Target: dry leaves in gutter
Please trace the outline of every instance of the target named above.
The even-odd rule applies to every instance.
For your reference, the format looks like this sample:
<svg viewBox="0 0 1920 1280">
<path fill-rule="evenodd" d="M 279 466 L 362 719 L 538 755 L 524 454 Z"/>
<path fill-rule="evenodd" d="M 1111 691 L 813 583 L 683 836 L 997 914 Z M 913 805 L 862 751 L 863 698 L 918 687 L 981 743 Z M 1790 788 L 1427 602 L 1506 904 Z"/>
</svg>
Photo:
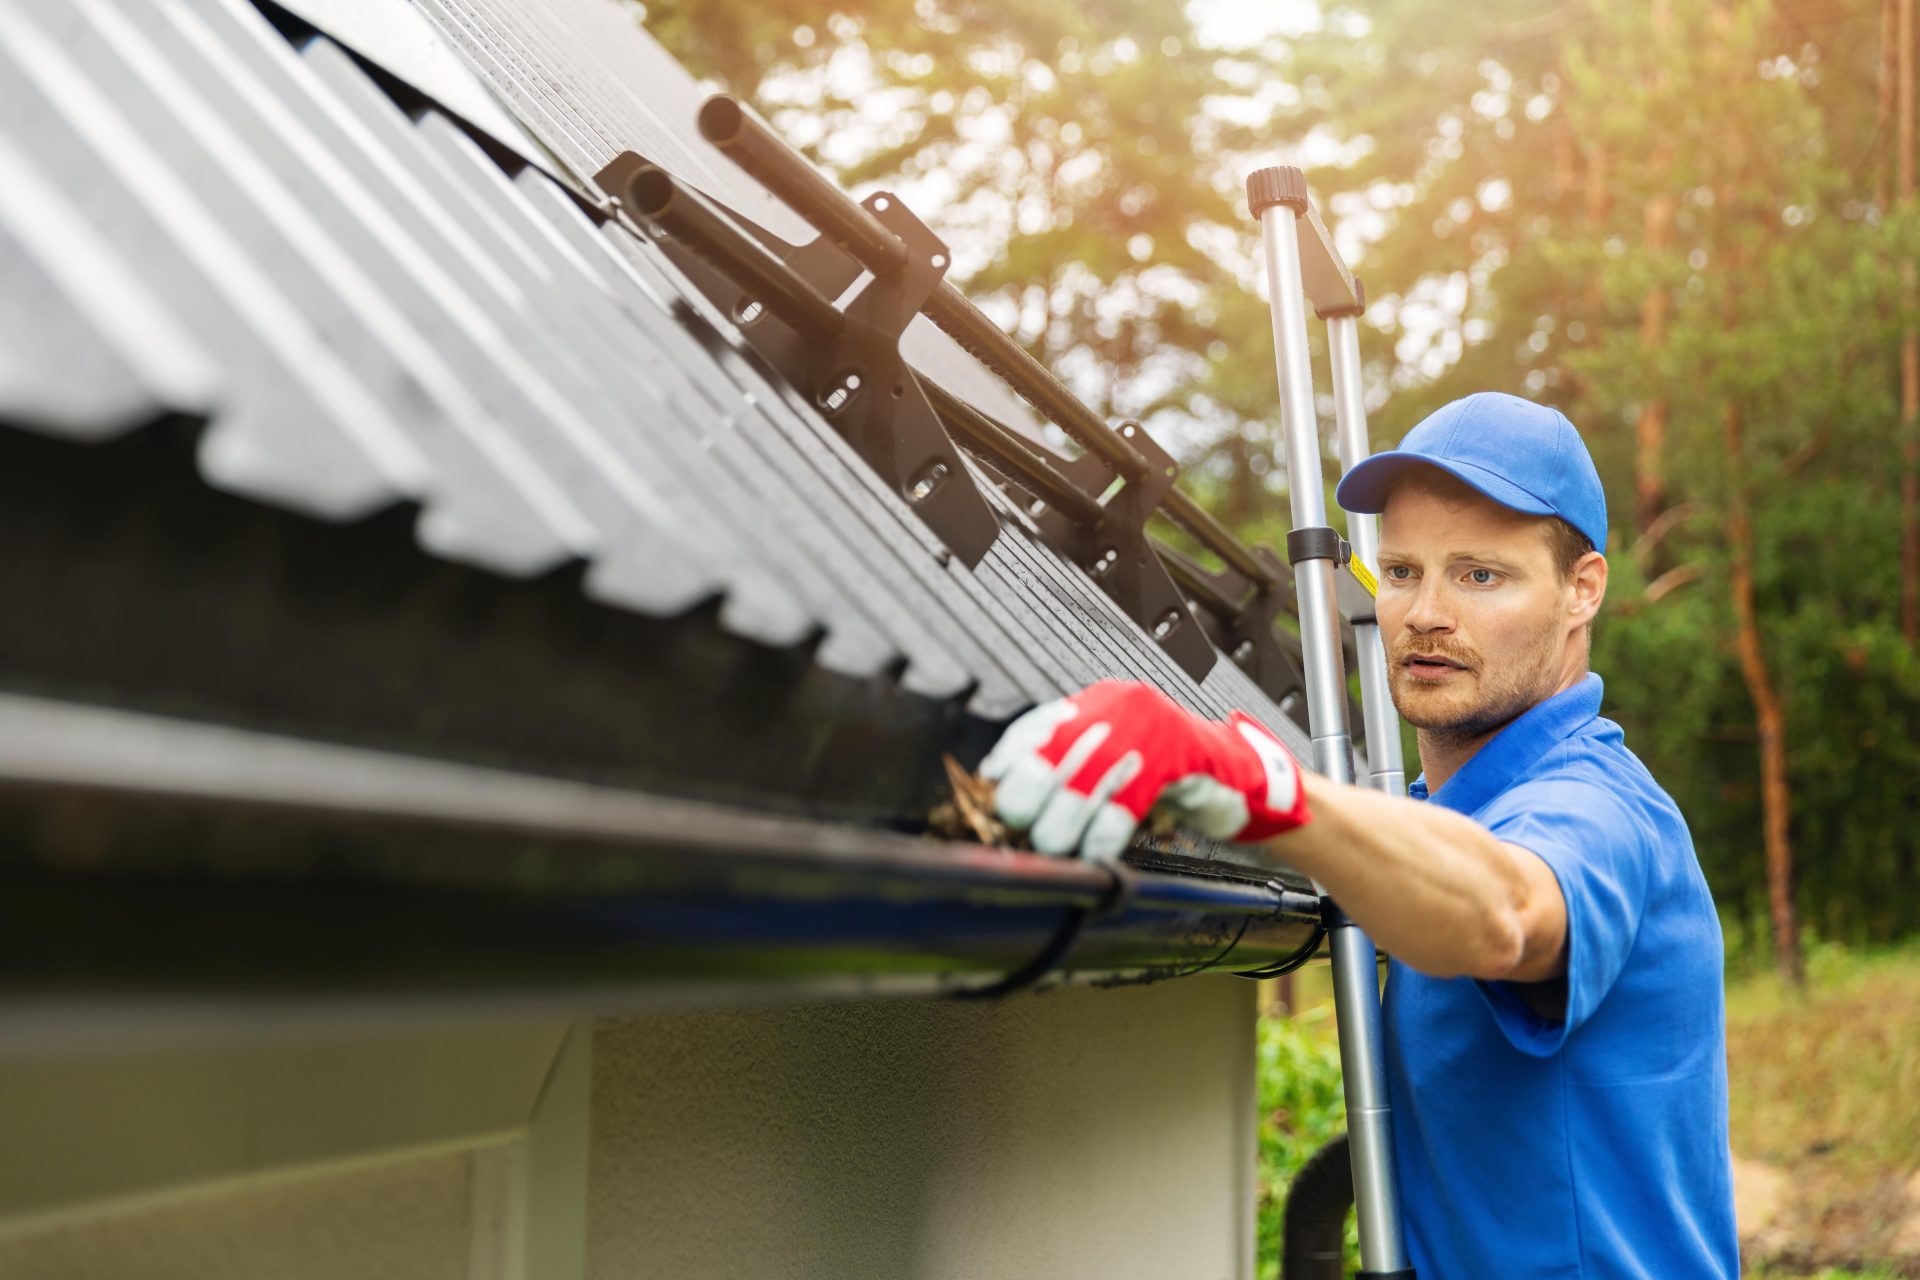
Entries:
<svg viewBox="0 0 1920 1280">
<path fill-rule="evenodd" d="M 929 834 L 950 840 L 963 840 L 1001 848 L 1030 848 L 1024 832 L 1014 833 L 994 815 L 995 784 L 972 773 L 949 754 L 943 754 L 942 759 L 950 785 L 950 795 L 930 812 L 928 824 Z"/>
<path fill-rule="evenodd" d="M 927 834 L 945 839 L 974 842 L 992 847 L 1031 850 L 1027 831 L 1013 832 L 994 812 L 995 784 L 970 772 L 949 754 L 943 753 L 942 759 L 948 778 L 951 793 L 929 813 Z M 1187 844 L 1194 844 L 1194 838 L 1181 832 L 1172 814 L 1159 809 L 1151 810 L 1136 837 Z"/>
</svg>

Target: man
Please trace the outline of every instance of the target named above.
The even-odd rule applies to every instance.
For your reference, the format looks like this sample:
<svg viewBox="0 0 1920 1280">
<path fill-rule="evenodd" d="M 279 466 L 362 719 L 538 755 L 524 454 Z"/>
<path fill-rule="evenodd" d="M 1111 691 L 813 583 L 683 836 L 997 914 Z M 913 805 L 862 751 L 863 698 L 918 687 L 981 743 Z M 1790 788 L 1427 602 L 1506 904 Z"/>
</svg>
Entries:
<svg viewBox="0 0 1920 1280">
<path fill-rule="evenodd" d="M 1149 807 L 1172 808 L 1194 827 L 1224 838 L 1268 840 L 1275 857 L 1315 878 L 1391 957 L 1385 999 L 1386 1065 L 1410 1257 L 1424 1280 L 1533 1276 L 1730 1280 L 1739 1274 L 1728 1147 L 1721 931 L 1682 816 L 1599 710 L 1603 685 L 1587 668 L 1590 629 L 1607 589 L 1605 501 L 1586 446 L 1562 413 L 1509 396 L 1484 392 L 1447 405 L 1342 480 L 1337 500 L 1350 511 L 1382 513 L 1378 609 L 1396 707 L 1417 732 L 1423 775 L 1402 800 L 1301 772 L 1276 740 L 1247 717 L 1205 722 L 1145 685 L 1103 683 L 1016 720 L 985 763 L 1001 815 L 1047 853 L 1114 858 Z"/>
</svg>

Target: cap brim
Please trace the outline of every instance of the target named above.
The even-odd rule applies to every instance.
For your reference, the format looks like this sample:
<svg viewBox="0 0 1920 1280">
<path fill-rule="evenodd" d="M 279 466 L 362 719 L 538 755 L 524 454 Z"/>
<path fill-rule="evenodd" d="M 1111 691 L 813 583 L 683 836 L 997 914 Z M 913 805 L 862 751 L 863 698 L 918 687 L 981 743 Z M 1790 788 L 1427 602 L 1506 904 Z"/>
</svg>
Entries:
<svg viewBox="0 0 1920 1280">
<path fill-rule="evenodd" d="M 1381 513 L 1395 485 L 1410 472 L 1423 466 L 1446 472 L 1501 505 L 1526 514 L 1539 515 L 1555 514 L 1554 508 L 1507 479 L 1471 463 L 1439 459 L 1417 452 L 1387 451 L 1364 460 L 1345 475 L 1336 488 L 1336 502 L 1348 512 L 1367 514 Z"/>
</svg>

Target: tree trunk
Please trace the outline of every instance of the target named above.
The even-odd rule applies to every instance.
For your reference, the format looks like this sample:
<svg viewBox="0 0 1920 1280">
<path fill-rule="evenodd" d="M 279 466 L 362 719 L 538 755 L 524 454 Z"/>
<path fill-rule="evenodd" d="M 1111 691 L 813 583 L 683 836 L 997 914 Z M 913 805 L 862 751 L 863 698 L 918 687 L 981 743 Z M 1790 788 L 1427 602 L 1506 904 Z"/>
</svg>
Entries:
<svg viewBox="0 0 1920 1280">
<path fill-rule="evenodd" d="M 1736 645 L 1745 684 L 1755 710 L 1760 759 L 1764 848 L 1766 860 L 1770 914 L 1776 962 L 1783 977 L 1796 987 L 1803 982 L 1804 974 L 1793 894 L 1793 867 L 1789 830 L 1791 799 L 1788 778 L 1785 716 L 1777 688 L 1768 668 L 1754 600 L 1754 538 L 1749 511 L 1744 452 L 1744 425 L 1740 405 L 1731 402 L 1724 407 L 1722 424 L 1729 483 L 1727 530 L 1731 559 L 1730 583 L 1736 619 Z"/>
<path fill-rule="evenodd" d="M 1655 378 L 1656 393 L 1641 407 L 1636 423 L 1635 480 L 1636 529 L 1644 533 L 1667 507 L 1663 466 L 1669 401 Z M 1647 164 L 1655 191 L 1643 209 L 1643 243 L 1650 263 L 1658 265 L 1670 242 L 1674 202 L 1666 187 L 1673 159 L 1669 143 L 1657 142 Z M 1650 366 L 1664 350 L 1670 299 L 1665 285 L 1656 283 L 1641 302 L 1640 345 Z M 1663 48 L 1671 43 L 1672 21 L 1668 0 L 1653 0 L 1650 19 L 1653 38 Z M 1665 72 L 1657 72 L 1653 87 L 1655 94 L 1664 90 Z"/>
<path fill-rule="evenodd" d="M 1878 68 L 1877 95 L 1876 138 L 1890 137 L 1894 118 L 1899 68 L 1899 12 L 1903 0 L 1882 0 L 1881 29 L 1881 55 Z M 1892 166 L 1878 162 L 1875 167 L 1874 205 L 1883 214 L 1889 209 Z"/>
<path fill-rule="evenodd" d="M 1243 434 L 1236 432 L 1224 441 L 1223 448 L 1228 460 L 1228 476 L 1216 515 L 1231 529 L 1242 530 L 1258 515 L 1266 504 L 1261 478 L 1255 474 L 1252 465 L 1253 447 Z"/>
<path fill-rule="evenodd" d="M 1668 407 L 1666 395 L 1657 392 L 1642 405 L 1636 423 L 1635 484 L 1636 528 L 1644 534 L 1667 507 L 1663 473 Z M 1665 286 L 1656 284 L 1641 302 L 1640 344 L 1650 364 L 1657 359 L 1665 346 L 1670 300 Z M 1644 243 L 1650 260 L 1657 260 L 1669 245 L 1673 205 L 1672 198 L 1662 190 L 1647 202 L 1644 212 Z M 1657 149 L 1649 165 L 1657 182 L 1667 174 L 1669 151 L 1664 145 Z"/>
<path fill-rule="evenodd" d="M 1901 415 L 1902 467 L 1901 500 L 1902 635 L 1910 647 L 1920 648 L 1920 333 L 1910 320 L 1903 331 L 1901 347 Z M 1899 209 L 1910 216 L 1915 209 L 1915 0 L 1898 0 L 1898 103 L 1897 160 Z M 1910 317 L 1916 304 L 1916 270 L 1913 261 L 1903 263 L 1904 303 Z"/>
<path fill-rule="evenodd" d="M 1570 126 L 1563 111 L 1556 113 L 1553 146 L 1553 173 L 1552 198 L 1555 209 L 1559 211 L 1563 202 L 1570 199 L 1576 187 L 1577 150 Z"/>
<path fill-rule="evenodd" d="M 1608 185 L 1610 164 L 1607 152 L 1597 144 L 1588 149 L 1584 203 L 1587 222 L 1597 236 L 1606 224 L 1611 202 Z M 1581 314 L 1592 340 L 1597 341 L 1603 334 L 1603 301 L 1600 273 L 1596 271 L 1589 274 L 1582 300 Z"/>
</svg>

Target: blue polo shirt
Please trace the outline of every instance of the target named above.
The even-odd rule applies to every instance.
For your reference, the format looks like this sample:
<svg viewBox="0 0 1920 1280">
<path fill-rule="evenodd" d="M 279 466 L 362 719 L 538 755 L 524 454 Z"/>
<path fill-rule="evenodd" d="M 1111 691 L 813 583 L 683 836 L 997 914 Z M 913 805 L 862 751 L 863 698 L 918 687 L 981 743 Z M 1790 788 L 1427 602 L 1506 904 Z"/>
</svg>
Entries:
<svg viewBox="0 0 1920 1280">
<path fill-rule="evenodd" d="M 1739 1271 L 1731 1180 L 1720 928 L 1684 819 L 1625 742 L 1620 727 L 1599 715 L 1603 682 L 1590 675 L 1507 725 L 1430 798 L 1422 780 L 1410 794 L 1472 817 L 1499 837 L 1538 854 L 1555 873 L 1567 901 L 1568 967 L 1564 1018 L 1544 1017 L 1511 983 L 1432 978 L 1393 961 L 1385 994 L 1385 1059 L 1411 1261 L 1422 1280 L 1585 1278 L 1589 1280 L 1735 1280 Z"/>
</svg>

